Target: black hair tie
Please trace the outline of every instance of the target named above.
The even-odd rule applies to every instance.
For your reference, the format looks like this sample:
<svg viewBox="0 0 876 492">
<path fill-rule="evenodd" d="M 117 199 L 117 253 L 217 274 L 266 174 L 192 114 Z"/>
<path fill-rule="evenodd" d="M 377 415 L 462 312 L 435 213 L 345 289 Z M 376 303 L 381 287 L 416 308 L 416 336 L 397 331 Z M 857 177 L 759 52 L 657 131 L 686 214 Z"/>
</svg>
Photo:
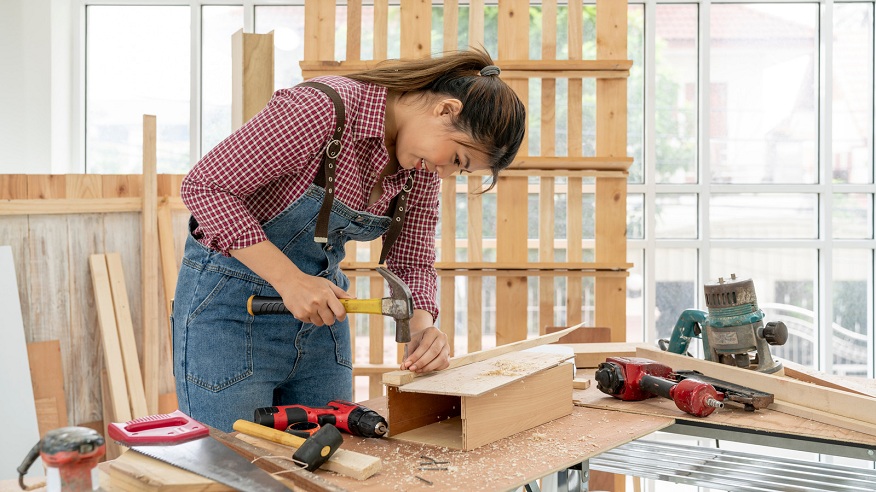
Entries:
<svg viewBox="0 0 876 492">
<path fill-rule="evenodd" d="M 500 68 L 494 65 L 488 65 L 480 70 L 479 75 L 484 76 L 498 76 L 501 72 Z"/>
</svg>

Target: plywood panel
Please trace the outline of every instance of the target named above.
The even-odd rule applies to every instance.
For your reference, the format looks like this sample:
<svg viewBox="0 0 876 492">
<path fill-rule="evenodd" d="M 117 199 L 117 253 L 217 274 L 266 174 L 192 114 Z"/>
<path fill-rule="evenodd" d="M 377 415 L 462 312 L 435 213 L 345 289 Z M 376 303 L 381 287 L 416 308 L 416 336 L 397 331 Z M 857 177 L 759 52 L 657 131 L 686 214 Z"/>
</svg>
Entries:
<svg viewBox="0 0 876 492">
<path fill-rule="evenodd" d="M 44 437 L 46 432 L 53 429 L 67 426 L 67 411 L 60 344 L 58 340 L 50 340 L 50 341 L 38 342 L 27 344 L 27 356 L 32 382 L 34 400 L 37 405 L 37 417 L 40 437 Z"/>
</svg>

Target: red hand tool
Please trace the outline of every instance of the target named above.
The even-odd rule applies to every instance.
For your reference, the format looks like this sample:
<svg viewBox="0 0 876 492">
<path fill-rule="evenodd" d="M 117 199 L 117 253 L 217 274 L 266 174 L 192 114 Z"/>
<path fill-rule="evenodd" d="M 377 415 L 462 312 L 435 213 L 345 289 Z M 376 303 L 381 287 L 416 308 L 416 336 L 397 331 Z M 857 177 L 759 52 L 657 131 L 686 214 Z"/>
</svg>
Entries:
<svg viewBox="0 0 876 492">
<path fill-rule="evenodd" d="M 600 364 L 595 374 L 599 390 L 624 401 L 641 401 L 656 396 L 672 399 L 678 408 L 694 416 L 703 417 L 710 415 L 717 408 L 723 408 L 724 394 L 719 392 L 710 384 L 690 378 L 677 382 L 672 378 L 673 372 L 670 367 L 648 359 L 631 357 L 610 357 Z"/>
<path fill-rule="evenodd" d="M 93 472 L 99 458 L 105 453 L 105 439 L 94 430 L 82 427 L 65 427 L 49 431 L 30 451 L 24 461 L 18 468 L 20 486 L 24 491 L 23 477 L 39 455 L 47 469 L 49 490 L 58 485 L 64 492 L 89 492 L 96 489 L 98 485 L 94 480 L 96 476 Z"/>
<path fill-rule="evenodd" d="M 310 422 L 323 426 L 327 424 L 332 424 L 341 430 L 353 435 L 365 437 L 381 437 L 386 434 L 388 425 L 385 419 L 376 412 L 364 406 L 341 400 L 333 400 L 323 407 L 310 407 L 302 405 L 290 405 L 256 408 L 253 422 L 280 430 L 285 430 L 292 424 L 300 422 Z"/>
</svg>

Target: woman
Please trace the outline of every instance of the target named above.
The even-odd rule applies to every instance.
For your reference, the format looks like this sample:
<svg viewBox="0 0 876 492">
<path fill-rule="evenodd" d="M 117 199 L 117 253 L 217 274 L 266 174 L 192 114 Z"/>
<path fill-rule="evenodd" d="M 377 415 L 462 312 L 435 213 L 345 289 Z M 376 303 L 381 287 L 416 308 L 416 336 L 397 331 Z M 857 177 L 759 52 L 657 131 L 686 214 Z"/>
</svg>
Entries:
<svg viewBox="0 0 876 492">
<path fill-rule="evenodd" d="M 174 368 L 180 410 L 205 423 L 229 432 L 235 419 L 251 419 L 254 408 L 283 404 L 322 406 L 332 399 L 352 400 L 352 366 L 346 313 L 338 298 L 347 298 L 348 279 L 339 269 L 346 240 L 368 241 L 384 236 L 381 261 L 411 289 L 415 311 L 410 323 L 412 340 L 401 368 L 423 373 L 447 368 L 450 363 L 447 336 L 433 325 L 438 313 L 436 301 L 435 243 L 440 179 L 459 173 L 489 169 L 493 179 L 513 161 L 525 133 L 525 108 L 484 51 L 461 51 L 430 59 L 386 62 L 374 69 L 342 77 L 320 77 L 292 88 L 277 91 L 265 109 L 205 155 L 182 181 L 181 195 L 192 216 L 173 308 Z M 251 295 L 280 296 L 293 316 L 249 316 L 245 303 Z"/>
</svg>

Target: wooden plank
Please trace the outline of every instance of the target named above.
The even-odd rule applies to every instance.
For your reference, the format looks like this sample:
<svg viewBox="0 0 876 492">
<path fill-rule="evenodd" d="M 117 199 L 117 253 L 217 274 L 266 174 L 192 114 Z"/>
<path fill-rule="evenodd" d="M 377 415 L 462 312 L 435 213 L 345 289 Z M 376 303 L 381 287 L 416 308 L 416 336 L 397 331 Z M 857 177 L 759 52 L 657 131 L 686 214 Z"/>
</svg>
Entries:
<svg viewBox="0 0 876 492">
<path fill-rule="evenodd" d="M 132 418 L 140 418 L 150 415 L 148 408 L 134 333 L 126 284 L 120 255 L 116 253 L 107 253 L 105 257 L 106 265 L 112 297 L 112 302 L 115 315 L 116 325 L 124 370 L 124 374 L 131 411 Z"/>
<path fill-rule="evenodd" d="M 19 174 L 14 175 L 6 174 L 0 174 L 0 200 L 27 199 L 27 175 Z"/>
<path fill-rule="evenodd" d="M 856 378 L 844 378 L 808 369 L 806 367 L 788 360 L 782 360 L 783 367 L 785 376 L 793 378 L 797 380 L 814 384 L 821 386 L 866 396 L 876 397 L 876 386 L 869 388 L 860 383 L 867 381 L 872 382 L 875 380 L 868 380 L 856 381 Z"/>
<path fill-rule="evenodd" d="M 373 44 L 373 54 L 374 60 L 379 61 L 387 59 L 388 43 L 388 0 L 374 0 L 373 4 L 374 6 Z"/>
<path fill-rule="evenodd" d="M 443 261 L 455 262 L 456 250 L 456 194 L 455 177 L 441 181 L 441 238 L 440 255 Z M 441 330 L 447 337 L 451 357 L 455 352 L 455 277 L 442 277 L 440 281 L 440 313 L 439 326 Z"/>
<path fill-rule="evenodd" d="M 173 224 L 173 220 L 170 208 L 166 200 L 162 200 L 159 205 L 157 214 L 158 224 L 158 233 L 160 260 L 164 292 L 164 296 L 165 312 L 168 317 L 172 314 L 172 301 L 175 293 L 179 269 L 174 243 Z M 173 337 L 168 325 L 168 340 Z"/>
<path fill-rule="evenodd" d="M 103 194 L 103 198 L 129 198 L 138 197 L 142 187 L 141 182 L 141 175 L 101 175 L 101 190 Z M 138 201 L 137 212 L 142 208 Z"/>
<path fill-rule="evenodd" d="M 555 195 L 555 178 L 546 176 L 539 179 L 539 261 L 550 262 L 554 261 L 555 219 L 554 199 Z M 541 128 L 540 142 L 541 148 L 541 156 L 556 156 L 556 78 L 546 78 L 541 81 L 541 112 L 540 116 Z M 557 32 L 557 0 L 544 0 L 542 4 L 542 49 L 541 56 L 542 60 L 556 60 Z M 539 334 L 546 334 L 545 328 L 554 324 L 555 284 L 553 277 L 539 277 Z"/>
<path fill-rule="evenodd" d="M 429 57 L 431 53 L 431 0 L 400 0 L 400 7 L 401 28 L 400 39 L 401 45 L 400 54 L 402 58 L 416 59 Z"/>
<path fill-rule="evenodd" d="M 109 408 L 112 414 L 112 418 L 122 422 L 132 420 L 131 410 L 125 377 L 125 365 L 122 358 L 121 348 L 116 321 L 115 308 L 113 304 L 113 296 L 105 254 L 95 254 L 90 256 L 89 260 L 92 276 L 95 304 L 98 316 L 106 373 L 108 395 L 103 393 L 104 402 L 109 401 Z"/>
<path fill-rule="evenodd" d="M 572 411 L 572 400 L 571 383 L 573 368 L 567 364 L 562 364 L 519 380 L 514 384 L 503 388 L 497 396 L 482 398 L 463 397 L 462 418 L 465 422 L 464 449 L 471 450 L 510 435 L 525 431 L 544 423 L 569 415 Z"/>
<path fill-rule="evenodd" d="M 606 327 L 582 327 L 565 336 L 556 342 L 559 344 L 584 343 L 603 343 L 610 342 L 611 338 L 611 330 Z M 549 326 L 545 328 L 545 333 L 553 333 L 565 329 L 565 327 Z"/>
<path fill-rule="evenodd" d="M 334 39 L 336 8 L 335 2 L 330 2 L 318 0 L 306 0 L 304 20 L 305 28 L 304 53 L 304 60 L 335 60 L 335 43 Z"/>
<path fill-rule="evenodd" d="M 876 428 L 873 424 L 854 419 L 847 418 L 817 409 L 778 400 L 769 405 L 769 408 L 778 412 L 832 425 L 841 428 L 874 436 L 876 436 Z"/>
<path fill-rule="evenodd" d="M 84 174 L 69 174 L 65 176 L 65 186 L 66 184 L 65 195 L 65 199 L 99 199 L 102 195 L 102 181 L 100 175 Z"/>
<path fill-rule="evenodd" d="M 29 293 L 30 324 L 28 328 L 28 341 L 61 340 L 62 350 L 69 353 L 70 296 L 58 294 L 59 287 L 64 288 L 70 283 L 68 266 L 70 261 L 68 245 L 67 221 L 65 216 L 39 216 L 29 218 L 28 256 L 29 260 L 27 286 Z M 68 373 L 68 378 L 74 376 Z"/>
<path fill-rule="evenodd" d="M 240 127 L 264 108 L 272 96 L 274 87 L 274 52 L 273 31 L 265 34 L 244 33 L 242 29 L 232 35 L 232 130 Z"/>
<path fill-rule="evenodd" d="M 359 480 L 366 480 L 381 469 L 381 459 L 341 448 L 336 451 L 319 469 L 334 472 L 344 476 Z M 295 453 L 296 448 L 275 443 L 256 437 L 238 433 L 234 437 L 257 447 L 269 451 L 271 456 L 281 456 L 290 457 Z"/>
<path fill-rule="evenodd" d="M 368 315 L 369 337 L 369 358 L 368 362 L 372 364 L 384 364 L 384 317 L 381 315 Z M 382 276 L 370 277 L 369 284 L 369 298 L 382 298 L 384 291 L 384 281 Z M 382 385 L 377 377 L 369 377 L 369 396 L 372 398 L 377 397 L 383 394 L 383 389 Z M 379 262 L 380 252 L 383 241 L 379 238 L 370 242 L 370 256 L 372 261 Z"/>
<path fill-rule="evenodd" d="M 57 199 L 35 200 L 29 199 L 4 201 L 0 210 L 0 216 L 33 215 L 45 215 L 49 214 L 56 215 L 94 213 L 129 212 L 140 210 L 142 200 L 138 198 L 120 198 L 116 199 L 98 198 L 90 199 Z"/>
<path fill-rule="evenodd" d="M 527 244 L 528 204 L 527 177 L 500 177 L 497 192 L 497 210 L 504 211 L 497 219 L 497 261 L 526 262 L 528 258 Z M 528 312 L 527 277 L 506 277 L 496 283 L 496 344 L 500 345 L 526 339 L 528 331 Z M 529 2 L 522 0 L 508 0 L 499 4 L 498 23 L 498 60 L 513 59 L 521 60 L 529 58 Z M 526 107 L 528 96 L 528 80 L 507 81 Z M 528 155 L 528 140 L 524 138 L 519 150 L 519 155 Z"/>
<path fill-rule="evenodd" d="M 615 342 L 608 342 L 606 343 L 577 343 L 563 344 L 572 347 L 575 354 L 575 365 L 579 368 L 595 368 L 609 357 L 632 357 L 636 356 L 636 350 L 641 347 L 649 347 L 649 344 L 639 343 Z"/>
<path fill-rule="evenodd" d="M 59 199 L 66 198 L 66 179 L 64 175 L 48 175 L 32 174 L 27 176 L 27 198 L 32 199 Z"/>
<path fill-rule="evenodd" d="M 467 233 L 468 243 L 467 252 L 468 264 L 475 262 L 482 263 L 483 239 L 483 195 L 479 193 L 482 185 L 482 178 L 470 176 L 467 179 L 468 192 L 467 199 L 468 221 Z M 467 353 L 477 352 L 482 349 L 483 328 L 482 324 L 483 314 L 483 284 L 482 277 L 467 275 L 467 317 L 468 321 L 467 334 Z M 470 8 L 474 9 L 474 3 Z"/>
<path fill-rule="evenodd" d="M 387 386 L 387 411 L 381 414 L 387 416 L 389 431 L 389 435 L 393 437 L 413 430 L 431 426 L 438 421 L 442 421 L 455 416 L 459 416 L 461 412 L 461 402 L 459 397 L 435 394 L 425 394 L 403 393 L 396 386 Z M 458 428 L 459 432 L 457 439 L 461 436 L 461 423 Z"/>
<path fill-rule="evenodd" d="M 642 357 L 666 364 L 676 370 L 691 369 L 699 371 L 705 375 L 733 383 L 738 384 L 774 394 L 775 399 L 851 419 L 863 421 L 876 426 L 876 399 L 830 388 L 822 387 L 788 378 L 771 375 L 662 351 L 648 347 L 639 347 L 636 352 L 638 357 Z"/>
<path fill-rule="evenodd" d="M 109 470 L 110 482 L 114 490 L 139 491 L 159 491 L 164 492 L 193 490 L 209 492 L 233 491 L 235 489 L 201 476 L 134 451 L 127 451 L 110 463 Z"/>
<path fill-rule="evenodd" d="M 480 396 L 554 367 L 573 357 L 573 355 L 541 352 L 518 351 L 500 355 L 491 359 L 480 361 L 454 368 L 436 372 L 426 377 L 422 377 L 399 387 L 399 391 L 406 392 L 448 395 L 466 397 L 475 397 Z"/>
<path fill-rule="evenodd" d="M 362 17 L 362 0 L 347 0 L 347 9 L 346 58 L 348 60 L 361 60 L 361 39 Z"/>
<path fill-rule="evenodd" d="M 58 339 L 41 342 L 27 343 L 27 354 L 32 384 L 34 401 L 38 403 L 37 413 L 40 438 L 44 437 L 46 432 L 53 429 L 68 426 L 67 409 L 64 382 L 61 348 Z M 40 414 L 40 400 L 44 403 L 42 416 Z"/>
<path fill-rule="evenodd" d="M 0 298 L 0 305 L 4 318 L 3 328 L 0 332 L 0 370 L 4 376 L 0 380 L 0 392 L 3 396 L 3 403 L 0 407 L 0 417 L 4 422 L 15 423 L 4 430 L 3 445 L 0 450 L 0 479 L 11 479 L 18 475 L 14 471 L 21 463 L 22 459 L 39 440 L 40 436 L 34 400 L 34 392 L 27 357 L 28 356 L 15 271 L 16 269 L 11 247 L 3 245 L 0 248 L 0 292 L 5 293 Z M 38 475 L 38 471 L 34 468 L 30 476 Z"/>
<path fill-rule="evenodd" d="M 490 349 L 455 357 L 450 360 L 449 366 L 445 371 L 450 369 L 500 356 L 505 354 L 555 342 L 565 335 L 581 327 L 577 325 L 558 332 L 500 346 Z M 421 375 L 410 371 L 409 371 L 394 371 L 383 375 L 383 383 L 387 385 L 399 386 L 407 384 Z"/>
<path fill-rule="evenodd" d="M 458 0 L 447 0 L 443 2 L 443 51 L 452 51 L 458 49 L 458 37 L 459 11 Z"/>
<path fill-rule="evenodd" d="M 143 173 L 141 195 L 143 199 L 143 206 L 141 216 L 141 304 L 143 335 L 143 373 L 146 377 L 141 379 L 145 393 L 145 415 L 157 414 L 159 388 L 159 354 L 160 350 L 159 325 L 159 302 L 158 269 L 157 190 L 157 145 L 156 117 L 152 115 L 143 115 L 143 144 L 142 169 Z M 132 398 L 132 405 L 137 404 L 137 398 Z M 135 405 L 133 416 L 138 417 Z M 133 388 L 129 382 L 129 391 Z"/>
</svg>

